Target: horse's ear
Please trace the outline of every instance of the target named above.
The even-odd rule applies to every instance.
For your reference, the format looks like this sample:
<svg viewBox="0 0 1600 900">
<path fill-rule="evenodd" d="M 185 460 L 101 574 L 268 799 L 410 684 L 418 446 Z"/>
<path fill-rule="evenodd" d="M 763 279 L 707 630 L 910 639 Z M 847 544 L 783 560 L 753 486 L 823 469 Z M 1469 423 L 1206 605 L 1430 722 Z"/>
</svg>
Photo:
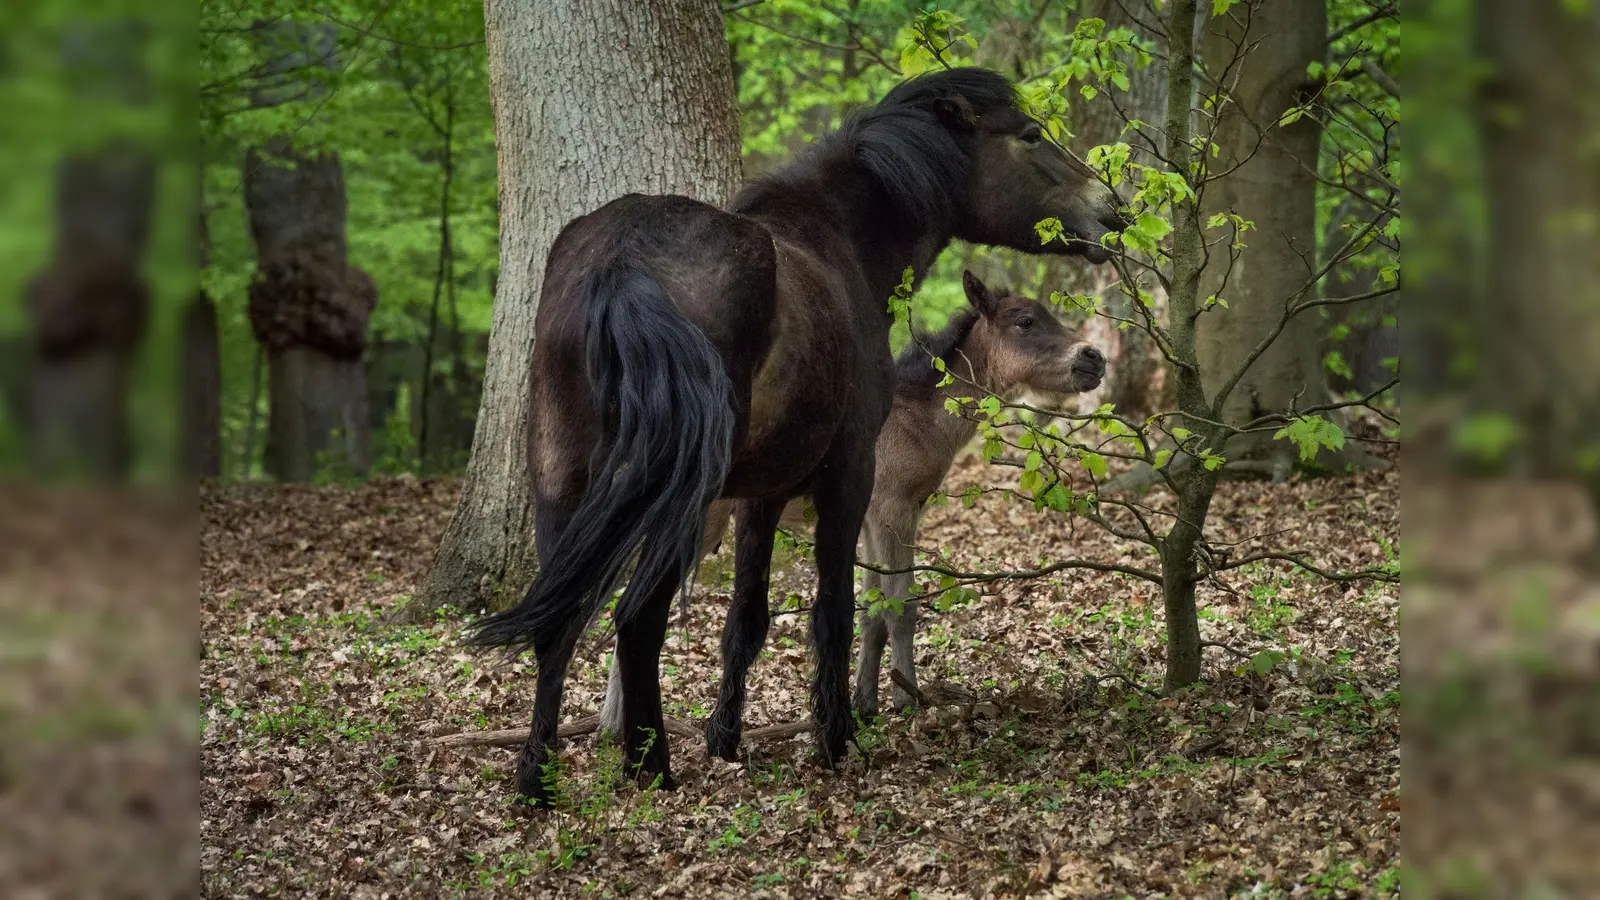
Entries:
<svg viewBox="0 0 1600 900">
<path fill-rule="evenodd" d="M 934 103 L 934 107 L 940 118 L 950 125 L 969 131 L 977 128 L 978 118 L 969 100 L 964 96 L 957 94 L 938 97 Z"/>
<path fill-rule="evenodd" d="M 996 299 L 986 285 L 968 270 L 964 270 L 963 277 L 963 287 L 968 301 L 983 316 L 987 317 L 994 311 Z"/>
</svg>

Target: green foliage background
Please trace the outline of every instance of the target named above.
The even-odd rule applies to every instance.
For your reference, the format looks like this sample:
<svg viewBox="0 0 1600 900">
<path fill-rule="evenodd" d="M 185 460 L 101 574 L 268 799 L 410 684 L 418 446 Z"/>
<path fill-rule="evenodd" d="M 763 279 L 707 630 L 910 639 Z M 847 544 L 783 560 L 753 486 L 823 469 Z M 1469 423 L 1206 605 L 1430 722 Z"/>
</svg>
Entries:
<svg viewBox="0 0 1600 900">
<path fill-rule="evenodd" d="M 176 426 L 170 388 L 176 375 L 176 323 L 197 282 L 217 304 L 223 357 L 224 474 L 247 475 L 243 457 L 257 351 L 246 317 L 246 291 L 255 265 L 240 184 L 246 148 L 285 135 L 300 149 L 340 153 L 348 192 L 350 260 L 373 275 L 381 298 L 372 320 L 372 342 L 419 342 L 425 334 L 440 254 L 439 217 L 446 129 L 454 168 L 449 207 L 456 303 L 461 329 L 480 338 L 465 341 L 467 377 L 480 378 L 497 266 L 496 164 L 481 5 L 430 0 L 364 0 L 314 4 L 292 0 L 202 0 L 197 10 L 121 3 L 25 5 L 4 12 L 8 76 L 0 80 L 0 106 L 13 121 L 37 124 L 4 139 L 9 175 L 0 191 L 0 294 L 15 297 L 51 255 L 52 169 L 61 155 L 120 134 L 153 144 L 165 161 L 148 272 L 158 300 L 136 414 L 141 459 L 171 460 Z M 941 65 L 987 64 L 1019 80 L 1027 101 L 1058 137 L 1067 137 L 1082 96 L 1124 83 L 1126 67 L 1149 63 L 1151 49 L 1124 33 L 1085 32 L 1078 3 L 1035 0 L 767 0 L 724 16 L 738 89 L 747 177 L 769 171 L 905 76 Z M 154 86 L 152 103 L 139 106 L 83 100 L 57 58 L 64 23 L 131 17 L 153 26 L 145 58 Z M 326 29 L 338 45 L 334 64 L 268 77 L 256 28 L 284 22 Z M 963 302 L 959 276 L 963 264 L 994 252 L 957 246 L 943 255 L 915 298 L 913 321 L 934 328 Z M 1392 72 L 1398 64 L 1398 25 L 1386 18 L 1345 36 L 1344 44 L 1372 47 Z M 192 207 L 198 184 L 209 241 L 208 261 L 196 277 Z M 1016 257 L 1006 264 L 1021 290 L 1043 282 L 1043 263 Z M 0 306 L 0 338 L 18 339 L 28 324 L 20 303 Z M 1371 8 L 1359 0 L 1331 0 L 1331 25 L 1352 22 Z M 300 98 L 263 106 L 251 99 L 267 87 Z M 0 463 L 16 454 L 13 431 L 0 424 Z M 1391 102 L 1357 79 L 1346 80 L 1371 103 Z M 375 457 L 403 455 L 401 447 L 376 446 Z M 1332 216 L 1338 199 L 1329 192 L 1322 212 Z M 373 435 L 380 446 L 405 426 Z"/>
</svg>

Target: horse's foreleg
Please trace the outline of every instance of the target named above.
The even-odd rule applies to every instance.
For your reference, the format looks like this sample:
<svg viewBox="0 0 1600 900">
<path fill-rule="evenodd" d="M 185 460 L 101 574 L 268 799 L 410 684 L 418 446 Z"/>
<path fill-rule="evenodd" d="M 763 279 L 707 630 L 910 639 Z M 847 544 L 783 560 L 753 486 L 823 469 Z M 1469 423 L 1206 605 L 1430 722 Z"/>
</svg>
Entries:
<svg viewBox="0 0 1600 900">
<path fill-rule="evenodd" d="M 861 525 L 871 497 L 874 473 L 874 456 L 870 444 L 864 449 L 849 448 L 825 462 L 814 490 L 818 518 L 815 547 L 818 589 L 811 616 L 811 633 L 817 665 L 812 691 L 813 727 L 818 751 L 831 766 L 844 758 L 847 743 L 855 734 L 856 725 L 850 705 L 848 665 L 853 629 L 855 551 Z"/>
<path fill-rule="evenodd" d="M 556 742 L 556 734 L 565 679 L 581 629 L 580 623 L 567 634 L 554 635 L 537 643 L 535 650 L 538 672 L 536 683 L 534 708 L 529 735 L 519 756 L 517 767 L 517 791 L 534 804 L 548 806 L 551 801 L 550 781 L 547 777 L 546 766 Z M 550 565 L 552 552 L 560 535 L 566 528 L 575 505 L 548 494 L 539 496 L 536 506 L 535 533 L 536 552 L 542 566 Z"/>
<path fill-rule="evenodd" d="M 783 501 L 752 501 L 740 504 L 736 517 L 734 596 L 722 636 L 723 670 L 717 706 L 706 725 L 707 754 L 730 761 L 735 760 L 742 732 L 742 714 L 746 696 L 746 675 L 765 642 L 770 620 L 768 592 L 772 551 L 776 527 L 784 506 Z"/>
<path fill-rule="evenodd" d="M 866 595 L 873 590 L 884 591 L 883 578 L 879 573 L 866 568 L 862 574 L 863 590 L 862 608 L 858 617 L 861 640 L 852 705 L 866 720 L 878 714 L 878 684 L 881 660 L 889 634 L 886 620 L 881 613 L 875 615 L 869 612 L 870 600 Z M 863 526 L 861 543 L 865 553 L 865 562 L 881 567 L 884 555 L 880 545 L 883 529 L 874 522 L 870 513 Z"/>
<path fill-rule="evenodd" d="M 659 663 L 669 620 L 672 599 L 679 585 L 679 579 L 675 573 L 653 585 L 630 585 L 628 590 L 641 589 L 649 591 L 634 615 L 618 623 L 613 673 L 617 676 L 616 688 L 620 688 L 623 726 L 622 731 L 626 770 L 645 786 L 653 784 L 668 791 L 676 787 L 671 775 L 666 729 L 660 696 Z M 608 702 L 614 692 L 608 690 Z"/>
</svg>

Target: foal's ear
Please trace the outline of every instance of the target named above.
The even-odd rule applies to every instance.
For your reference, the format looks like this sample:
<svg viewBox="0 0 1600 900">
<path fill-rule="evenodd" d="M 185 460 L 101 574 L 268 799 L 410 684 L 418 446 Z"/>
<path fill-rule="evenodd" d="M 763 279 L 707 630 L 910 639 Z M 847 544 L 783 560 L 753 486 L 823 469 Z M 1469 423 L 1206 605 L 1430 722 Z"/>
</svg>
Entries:
<svg viewBox="0 0 1600 900">
<path fill-rule="evenodd" d="M 936 112 L 947 124 L 969 131 L 976 129 L 978 122 L 978 117 L 969 100 L 964 96 L 957 94 L 938 97 L 933 104 Z"/>
<path fill-rule="evenodd" d="M 996 298 L 986 285 L 968 270 L 964 270 L 963 277 L 963 286 L 968 302 L 986 318 L 994 312 L 996 305 Z"/>
</svg>

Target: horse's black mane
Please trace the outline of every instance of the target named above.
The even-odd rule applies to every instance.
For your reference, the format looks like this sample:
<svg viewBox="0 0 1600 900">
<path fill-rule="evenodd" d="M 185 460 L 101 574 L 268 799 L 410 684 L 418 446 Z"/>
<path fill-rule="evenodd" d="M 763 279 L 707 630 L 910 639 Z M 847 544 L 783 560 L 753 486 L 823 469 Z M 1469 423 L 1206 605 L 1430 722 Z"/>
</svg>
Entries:
<svg viewBox="0 0 1600 900">
<path fill-rule="evenodd" d="M 851 114 L 839 130 L 817 141 L 809 152 L 787 167 L 749 185 L 734 202 L 736 212 L 750 207 L 773 189 L 806 180 L 845 151 L 878 182 L 901 217 L 908 221 L 945 225 L 953 218 L 952 187 L 964 183 L 969 172 L 971 147 L 964 135 L 941 116 L 939 101 L 963 101 L 975 116 L 996 108 L 1016 108 L 1016 89 L 1005 77 L 985 69 L 970 67 L 945 70 L 913 77 L 894 88 L 877 105 Z"/>
<path fill-rule="evenodd" d="M 931 334 L 913 333 L 912 340 L 896 361 L 896 391 L 921 391 L 930 390 L 945 376 L 934 367 L 933 359 L 942 359 L 950 366 L 954 351 L 966 341 L 979 318 L 978 312 L 969 306 L 953 314 L 944 328 Z"/>
</svg>

